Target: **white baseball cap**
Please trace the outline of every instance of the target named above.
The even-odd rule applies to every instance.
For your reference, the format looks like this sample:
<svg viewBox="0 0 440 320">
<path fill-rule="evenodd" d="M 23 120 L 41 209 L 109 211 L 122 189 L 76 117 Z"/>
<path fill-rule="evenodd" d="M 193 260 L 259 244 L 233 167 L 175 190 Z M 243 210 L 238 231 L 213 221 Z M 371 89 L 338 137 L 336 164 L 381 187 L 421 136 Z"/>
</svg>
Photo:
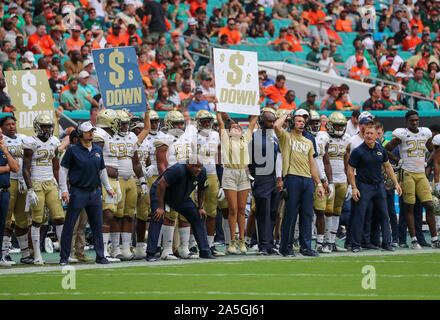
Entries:
<svg viewBox="0 0 440 320">
<path fill-rule="evenodd" d="M 81 123 L 78 127 L 78 131 L 81 132 L 88 132 L 92 130 L 96 130 L 96 129 L 92 124 L 90 121 L 88 121 Z"/>
<path fill-rule="evenodd" d="M 363 112 L 359 115 L 359 121 L 363 118 L 368 118 L 366 117 L 373 119 L 376 117 L 369 112 L 367 111 L 365 111 Z"/>
<path fill-rule="evenodd" d="M 89 65 L 89 64 L 93 64 L 93 61 L 91 59 L 87 59 L 83 62 L 83 66 L 85 67 Z"/>
<path fill-rule="evenodd" d="M 197 23 L 196 19 L 192 17 L 188 19 L 188 25 L 196 25 Z"/>
<path fill-rule="evenodd" d="M 299 109 L 296 111 L 295 112 L 294 116 L 305 116 L 309 117 L 309 112 L 307 110 L 303 109 Z"/>
<path fill-rule="evenodd" d="M 86 71 L 84 70 L 80 72 L 78 76 L 79 79 L 82 79 L 90 76 L 90 74 Z"/>
<path fill-rule="evenodd" d="M 35 62 L 35 59 L 33 53 L 30 51 L 28 51 L 23 54 L 23 58 L 25 58 L 30 61 L 33 62 Z"/>
</svg>

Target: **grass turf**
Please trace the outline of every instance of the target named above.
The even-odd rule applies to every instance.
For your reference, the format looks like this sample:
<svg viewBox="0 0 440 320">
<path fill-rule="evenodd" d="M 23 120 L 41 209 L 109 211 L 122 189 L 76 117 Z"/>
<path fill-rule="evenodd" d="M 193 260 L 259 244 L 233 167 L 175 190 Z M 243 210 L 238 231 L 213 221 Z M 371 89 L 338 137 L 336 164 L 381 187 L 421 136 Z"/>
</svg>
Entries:
<svg viewBox="0 0 440 320">
<path fill-rule="evenodd" d="M 419 299 L 423 300 L 440 298 L 440 294 L 438 265 L 440 261 L 440 255 L 436 253 L 421 253 L 401 254 L 396 253 L 389 255 L 349 256 L 287 259 L 278 257 L 270 259 L 261 259 L 256 257 L 251 261 L 246 261 L 239 257 L 225 261 L 219 259 L 213 262 L 203 263 L 166 264 L 162 265 L 152 263 L 147 265 L 138 266 L 116 267 L 97 269 L 76 270 L 76 290 L 63 290 L 62 285 L 63 274 L 60 267 L 55 271 L 47 271 L 19 274 L 8 274 L 5 268 L 0 276 L 0 299 L 176 299 L 180 300 L 207 299 L 277 299 Z M 376 290 L 366 290 L 362 288 L 362 268 L 366 265 L 374 266 L 376 273 Z"/>
</svg>

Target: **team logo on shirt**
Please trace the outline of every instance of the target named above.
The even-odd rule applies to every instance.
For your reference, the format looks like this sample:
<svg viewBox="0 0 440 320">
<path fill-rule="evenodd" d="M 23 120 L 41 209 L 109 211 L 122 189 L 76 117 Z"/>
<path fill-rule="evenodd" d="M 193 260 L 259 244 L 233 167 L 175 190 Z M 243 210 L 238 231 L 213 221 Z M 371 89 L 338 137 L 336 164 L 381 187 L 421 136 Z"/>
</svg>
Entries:
<svg viewBox="0 0 440 320">
<path fill-rule="evenodd" d="M 94 154 L 96 155 L 96 157 L 100 158 L 101 157 L 99 153 Z"/>
<path fill-rule="evenodd" d="M 197 185 L 198 183 L 198 181 L 194 181 L 193 184 L 193 185 Z"/>
<path fill-rule="evenodd" d="M 377 152 L 377 154 L 378 156 L 382 156 L 382 152 L 378 151 L 380 152 Z"/>
</svg>

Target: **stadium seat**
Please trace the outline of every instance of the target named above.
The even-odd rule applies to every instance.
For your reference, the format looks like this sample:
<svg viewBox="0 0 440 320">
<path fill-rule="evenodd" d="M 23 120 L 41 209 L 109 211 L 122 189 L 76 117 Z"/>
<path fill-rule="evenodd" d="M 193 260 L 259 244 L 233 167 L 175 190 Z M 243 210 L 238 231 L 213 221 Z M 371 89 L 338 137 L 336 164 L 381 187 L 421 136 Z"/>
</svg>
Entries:
<svg viewBox="0 0 440 320">
<path fill-rule="evenodd" d="M 417 105 L 417 109 L 420 111 L 430 111 L 435 110 L 435 108 L 434 104 L 428 101 L 419 101 Z"/>
<path fill-rule="evenodd" d="M 38 64 L 38 61 L 39 59 L 44 57 L 44 55 L 42 54 L 34 54 L 35 63 Z"/>
<path fill-rule="evenodd" d="M 264 45 L 266 45 L 268 42 L 270 40 L 264 37 L 258 37 L 253 39 L 255 39 L 255 43 L 257 44 Z"/>
<path fill-rule="evenodd" d="M 400 51 L 399 53 L 398 51 L 398 55 L 405 61 L 409 59 L 409 58 L 413 56 L 413 53 L 406 51 Z"/>
</svg>

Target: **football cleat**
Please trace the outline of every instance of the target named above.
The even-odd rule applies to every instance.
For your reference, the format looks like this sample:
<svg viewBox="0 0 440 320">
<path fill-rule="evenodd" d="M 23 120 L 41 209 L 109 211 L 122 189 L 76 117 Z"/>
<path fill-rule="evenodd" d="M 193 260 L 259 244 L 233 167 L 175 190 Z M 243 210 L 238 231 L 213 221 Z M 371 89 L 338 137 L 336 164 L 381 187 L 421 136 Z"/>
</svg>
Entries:
<svg viewBox="0 0 440 320">
<path fill-rule="evenodd" d="M 40 257 L 41 258 L 34 259 L 34 264 L 37 265 L 44 265 L 44 262 L 42 258 Z"/>
<path fill-rule="evenodd" d="M 97 259 L 95 262 L 95 264 L 110 264 L 110 261 L 104 257 L 105 258 Z"/>
<path fill-rule="evenodd" d="M 20 259 L 20 263 L 23 264 L 33 264 L 34 262 L 34 258 L 30 255 L 26 257 Z"/>
<path fill-rule="evenodd" d="M 156 262 L 160 260 L 159 258 L 154 255 L 150 256 L 147 256 L 146 259 L 147 262 Z"/>
<path fill-rule="evenodd" d="M 1 259 L 0 260 L 0 267 L 10 267 L 13 265 L 8 261 L 7 261 L 3 258 Z"/>
<path fill-rule="evenodd" d="M 197 246 L 194 246 L 190 248 L 189 251 L 197 254 L 198 253 L 198 249 Z"/>
<path fill-rule="evenodd" d="M 300 251 L 300 255 L 301 254 L 304 256 L 318 257 L 319 255 L 316 251 L 307 249 L 302 249 L 301 247 Z"/>
<path fill-rule="evenodd" d="M 166 249 L 168 250 L 163 250 L 162 254 L 161 255 L 161 259 L 164 260 L 176 260 L 178 259 L 173 253 L 171 249 Z"/>
<path fill-rule="evenodd" d="M 402 243 L 398 245 L 400 246 L 398 247 L 403 248 L 409 248 L 408 244 L 406 243 Z"/>
<path fill-rule="evenodd" d="M 225 256 L 225 253 L 217 250 L 215 246 L 212 246 L 210 249 L 211 252 L 213 256 Z"/>
<path fill-rule="evenodd" d="M 411 249 L 421 249 L 421 247 L 417 240 L 413 240 L 411 243 Z"/>
<path fill-rule="evenodd" d="M 126 249 L 128 250 L 122 250 L 121 257 L 122 255 L 122 261 L 128 261 L 133 260 L 134 256 L 134 254 L 129 250 L 131 249 Z"/>
<path fill-rule="evenodd" d="M 59 265 L 61 266 L 65 266 L 69 265 L 69 262 L 65 260 L 61 260 L 63 261 L 60 261 Z"/>
<path fill-rule="evenodd" d="M 353 247 L 351 251 L 354 253 L 356 253 L 360 252 L 360 248 L 356 247 L 354 249 Z"/>
<path fill-rule="evenodd" d="M 392 242 L 391 245 L 393 247 L 399 247 L 399 244 L 396 242 Z"/>
<path fill-rule="evenodd" d="M 82 254 L 84 255 L 76 254 L 75 253 L 75 257 L 78 261 L 83 262 L 90 262 L 94 261 L 94 259 L 89 257 L 86 256 L 88 255 Z"/>
<path fill-rule="evenodd" d="M 75 258 L 71 257 L 68 258 L 68 263 L 78 263 L 79 260 Z"/>
<path fill-rule="evenodd" d="M 146 253 L 145 248 L 141 247 L 136 247 L 135 250 L 135 255 L 134 259 L 136 260 L 140 260 L 146 258 Z"/>
<path fill-rule="evenodd" d="M 337 252 L 347 252 L 347 249 L 346 249 L 342 247 L 336 246 L 336 244 L 334 243 L 331 244 L 332 248 L 332 251 Z"/>
<path fill-rule="evenodd" d="M 179 258 L 180 257 L 184 259 L 195 259 L 199 258 L 198 254 L 190 251 L 187 247 L 179 246 L 178 251 Z"/>
<path fill-rule="evenodd" d="M 440 247 L 440 240 L 435 240 L 437 241 L 432 241 L 431 246 L 432 248 L 439 249 Z"/>
<path fill-rule="evenodd" d="M 386 247 L 381 250 L 383 251 L 388 251 L 392 252 L 395 251 L 393 247 L 390 245 L 388 246 L 386 246 Z"/>
<path fill-rule="evenodd" d="M 13 260 L 12 259 L 9 254 L 5 256 L 4 259 L 6 261 L 13 265 L 14 265 L 17 263 Z"/>
<path fill-rule="evenodd" d="M 315 250 L 319 253 L 331 253 L 331 251 L 327 246 L 322 243 L 318 243 L 317 241 L 315 248 Z"/>
<path fill-rule="evenodd" d="M 109 262 L 113 263 L 115 262 L 119 262 L 122 261 L 118 258 L 115 258 L 111 256 L 107 256 L 105 257 Z"/>
</svg>

